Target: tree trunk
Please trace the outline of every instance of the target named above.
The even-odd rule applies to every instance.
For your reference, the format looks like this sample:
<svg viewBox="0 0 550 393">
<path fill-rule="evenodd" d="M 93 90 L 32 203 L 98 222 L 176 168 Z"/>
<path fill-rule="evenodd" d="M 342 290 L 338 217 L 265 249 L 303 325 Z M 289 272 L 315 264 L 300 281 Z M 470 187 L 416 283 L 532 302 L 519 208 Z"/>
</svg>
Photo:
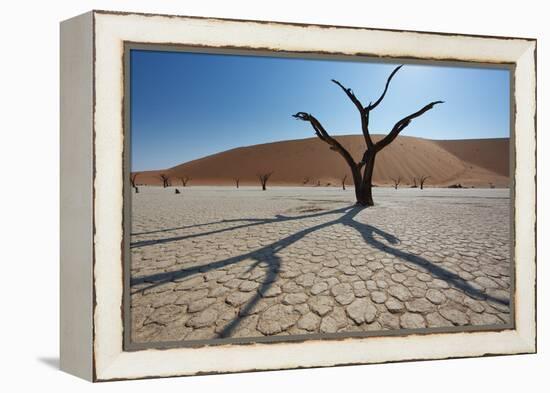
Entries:
<svg viewBox="0 0 550 393">
<path fill-rule="evenodd" d="M 363 206 L 373 206 L 374 204 L 372 193 L 372 179 L 375 161 L 376 152 L 372 152 L 365 155 L 365 161 L 363 175 L 359 166 L 351 167 L 352 175 L 354 181 L 356 201 L 357 204 Z"/>
<path fill-rule="evenodd" d="M 372 185 L 370 184 L 361 184 L 358 186 L 356 186 L 356 192 L 355 190 L 356 198 L 356 204 L 363 206 L 373 206 L 374 204 L 372 194 Z"/>
<path fill-rule="evenodd" d="M 262 183 L 262 190 L 264 190 L 265 192 L 266 188 L 266 184 L 264 183 Z"/>
<path fill-rule="evenodd" d="M 372 178 L 374 169 L 376 152 L 371 153 L 366 161 L 363 178 L 362 191 L 363 196 L 362 200 L 363 200 L 367 203 L 362 206 L 373 206 L 374 204 L 372 194 Z"/>
<path fill-rule="evenodd" d="M 362 206 L 372 206 L 374 205 L 372 193 L 372 179 L 375 161 L 376 152 L 372 152 L 365 154 L 365 165 L 363 174 L 361 174 L 361 169 L 358 167 L 352 169 L 353 178 L 355 187 L 356 203 Z"/>
</svg>

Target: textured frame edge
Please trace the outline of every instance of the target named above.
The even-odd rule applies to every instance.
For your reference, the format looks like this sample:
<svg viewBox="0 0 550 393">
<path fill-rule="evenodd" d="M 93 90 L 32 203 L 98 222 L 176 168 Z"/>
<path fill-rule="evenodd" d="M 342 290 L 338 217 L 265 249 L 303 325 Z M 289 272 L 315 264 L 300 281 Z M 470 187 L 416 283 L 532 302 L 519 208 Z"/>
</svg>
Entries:
<svg viewBox="0 0 550 393">
<path fill-rule="evenodd" d="M 60 301 L 60 348 L 60 369 L 88 380 L 93 380 L 93 285 L 92 281 L 93 245 L 93 188 L 93 60 L 93 12 L 89 12 L 60 23 Z"/>
</svg>

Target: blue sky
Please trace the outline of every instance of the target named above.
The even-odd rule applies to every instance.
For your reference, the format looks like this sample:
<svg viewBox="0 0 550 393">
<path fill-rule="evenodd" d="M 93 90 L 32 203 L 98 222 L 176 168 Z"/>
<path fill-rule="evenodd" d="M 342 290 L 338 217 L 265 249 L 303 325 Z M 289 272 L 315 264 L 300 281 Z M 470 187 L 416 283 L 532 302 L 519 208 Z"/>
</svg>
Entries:
<svg viewBox="0 0 550 393">
<path fill-rule="evenodd" d="M 336 60 L 317 60 L 159 51 L 132 50 L 130 62 L 131 76 L 131 93 L 132 171 L 166 168 L 214 153 L 237 147 L 284 140 L 314 137 L 310 124 L 290 117 L 301 110 L 315 115 L 332 135 L 361 133 L 359 117 L 356 109 L 339 87 L 329 80 L 334 79 L 351 88 L 364 105 L 376 100 L 381 93 L 388 75 L 398 63 L 355 62 Z M 502 69 L 416 65 L 406 64 L 394 77 L 384 101 L 371 113 L 370 125 L 371 133 L 387 133 L 396 121 L 435 100 L 445 101 L 410 124 L 401 134 L 432 139 L 462 139 L 508 137 L 510 101 L 509 71 Z"/>
</svg>

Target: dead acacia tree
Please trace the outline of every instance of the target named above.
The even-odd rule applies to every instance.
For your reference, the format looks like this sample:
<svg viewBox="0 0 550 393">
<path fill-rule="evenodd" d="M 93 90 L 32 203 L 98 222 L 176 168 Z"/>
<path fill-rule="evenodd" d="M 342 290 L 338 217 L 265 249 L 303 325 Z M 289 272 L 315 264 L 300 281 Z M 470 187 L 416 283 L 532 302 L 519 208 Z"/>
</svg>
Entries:
<svg viewBox="0 0 550 393">
<path fill-rule="evenodd" d="M 130 177 L 131 185 L 134 188 L 135 192 L 135 193 L 139 193 L 139 189 L 136 184 L 136 179 L 139 173 L 137 172 L 133 174 L 132 173 Z"/>
<path fill-rule="evenodd" d="M 302 182 L 303 185 L 305 185 L 309 183 L 310 179 L 309 177 L 305 177 Z"/>
<path fill-rule="evenodd" d="M 418 188 L 417 182 L 417 178 L 415 177 L 413 177 L 413 186 L 412 184 L 411 188 Z"/>
<path fill-rule="evenodd" d="M 234 181 L 237 189 L 239 188 L 240 178 L 233 178 Z"/>
<path fill-rule="evenodd" d="M 421 176 L 419 180 L 420 182 L 420 189 L 423 190 L 424 185 L 425 181 L 431 176 Z"/>
<path fill-rule="evenodd" d="M 191 180 L 189 176 L 182 176 L 184 177 L 179 177 L 179 179 L 181 182 L 183 186 L 183 187 L 187 187 L 186 186 L 189 180 Z"/>
<path fill-rule="evenodd" d="M 345 190 L 346 190 L 345 186 L 345 182 L 347 178 L 347 174 L 343 177 L 342 182 L 342 189 Z"/>
<path fill-rule="evenodd" d="M 343 147 L 340 143 L 329 134 L 318 119 L 314 116 L 305 112 L 299 112 L 293 115 L 296 119 L 309 122 L 313 128 L 316 135 L 330 146 L 330 149 L 339 153 L 350 167 L 355 187 L 356 203 L 365 206 L 371 206 L 374 204 L 372 196 L 372 179 L 374 168 L 376 155 L 385 147 L 395 140 L 396 137 L 410 124 L 412 120 L 420 116 L 431 109 L 437 104 L 444 102 L 442 101 L 434 101 L 426 105 L 419 110 L 403 118 L 396 123 L 388 134 L 376 143 L 372 139 L 369 130 L 369 120 L 371 112 L 379 105 L 385 96 L 391 80 L 397 72 L 402 66 L 402 65 L 395 68 L 389 76 L 386 82 L 385 87 L 380 97 L 374 102 L 364 106 L 355 95 L 352 89 L 344 87 L 340 82 L 332 79 L 332 82 L 339 86 L 353 103 L 356 107 L 360 116 L 362 131 L 367 147 L 362 156 L 360 161 L 356 162 L 348 150 Z"/>
<path fill-rule="evenodd" d="M 401 177 L 396 178 L 398 179 L 392 178 L 392 180 L 394 183 L 394 187 L 397 191 L 399 185 L 401 181 Z"/>
<path fill-rule="evenodd" d="M 262 173 L 257 175 L 259 180 L 260 180 L 262 186 L 262 190 L 266 190 L 266 186 L 267 182 L 273 173 L 274 172 L 270 172 L 266 173 Z"/>
<path fill-rule="evenodd" d="M 159 175 L 159 176 L 162 181 L 163 188 L 165 188 L 169 186 L 169 177 L 165 174 L 163 173 Z"/>
</svg>

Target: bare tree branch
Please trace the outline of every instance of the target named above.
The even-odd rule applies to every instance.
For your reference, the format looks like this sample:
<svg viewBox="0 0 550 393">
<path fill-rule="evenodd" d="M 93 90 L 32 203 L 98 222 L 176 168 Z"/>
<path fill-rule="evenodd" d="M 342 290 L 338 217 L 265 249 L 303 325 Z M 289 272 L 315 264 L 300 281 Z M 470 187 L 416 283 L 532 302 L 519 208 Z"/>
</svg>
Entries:
<svg viewBox="0 0 550 393">
<path fill-rule="evenodd" d="M 429 176 L 421 176 L 420 179 L 420 189 L 422 190 L 424 186 L 425 181 L 429 178 L 431 177 Z"/>
<path fill-rule="evenodd" d="M 357 164 L 360 171 L 362 168 L 366 163 L 368 158 L 369 152 L 369 150 L 366 150 L 363 155 L 361 161 Z"/>
<path fill-rule="evenodd" d="M 184 177 L 179 177 L 179 179 L 182 183 L 183 187 L 186 187 L 187 183 L 192 179 L 188 176 L 182 176 Z"/>
<path fill-rule="evenodd" d="M 346 161 L 350 166 L 355 167 L 357 166 L 350 153 L 336 140 L 329 135 L 318 120 L 313 116 L 307 113 L 303 112 L 299 112 L 292 116 L 299 120 L 306 121 L 310 122 L 315 131 L 317 136 L 322 140 L 331 146 L 331 149 L 338 152 Z"/>
<path fill-rule="evenodd" d="M 374 104 L 369 104 L 369 105 L 366 109 L 369 111 L 374 109 L 378 106 L 385 96 L 386 93 L 388 89 L 390 83 L 392 79 L 397 72 L 404 65 L 400 65 L 394 69 L 388 78 L 383 92 L 382 94 Z"/>
<path fill-rule="evenodd" d="M 435 101 L 428 104 L 418 111 L 412 114 L 407 116 L 396 123 L 388 135 L 387 135 L 381 140 L 375 144 L 376 151 L 379 151 L 389 144 L 398 136 L 401 131 L 409 125 L 412 120 L 420 116 L 431 109 L 437 104 L 445 103 L 442 101 Z"/>
<path fill-rule="evenodd" d="M 362 103 L 360 101 L 355 95 L 352 90 L 352 89 L 344 87 L 338 80 L 332 79 L 331 81 L 339 86 L 346 94 L 354 104 L 360 113 L 362 130 L 368 149 L 369 148 L 373 147 L 373 142 L 370 136 L 368 127 L 369 119 L 369 110 L 363 107 Z"/>
<path fill-rule="evenodd" d="M 347 88 L 343 86 L 340 82 L 334 79 L 331 79 L 331 81 L 339 86 L 346 94 L 353 103 L 354 103 L 358 110 L 362 113 L 364 110 L 364 108 L 362 104 L 357 97 L 356 97 L 351 88 Z"/>
</svg>

